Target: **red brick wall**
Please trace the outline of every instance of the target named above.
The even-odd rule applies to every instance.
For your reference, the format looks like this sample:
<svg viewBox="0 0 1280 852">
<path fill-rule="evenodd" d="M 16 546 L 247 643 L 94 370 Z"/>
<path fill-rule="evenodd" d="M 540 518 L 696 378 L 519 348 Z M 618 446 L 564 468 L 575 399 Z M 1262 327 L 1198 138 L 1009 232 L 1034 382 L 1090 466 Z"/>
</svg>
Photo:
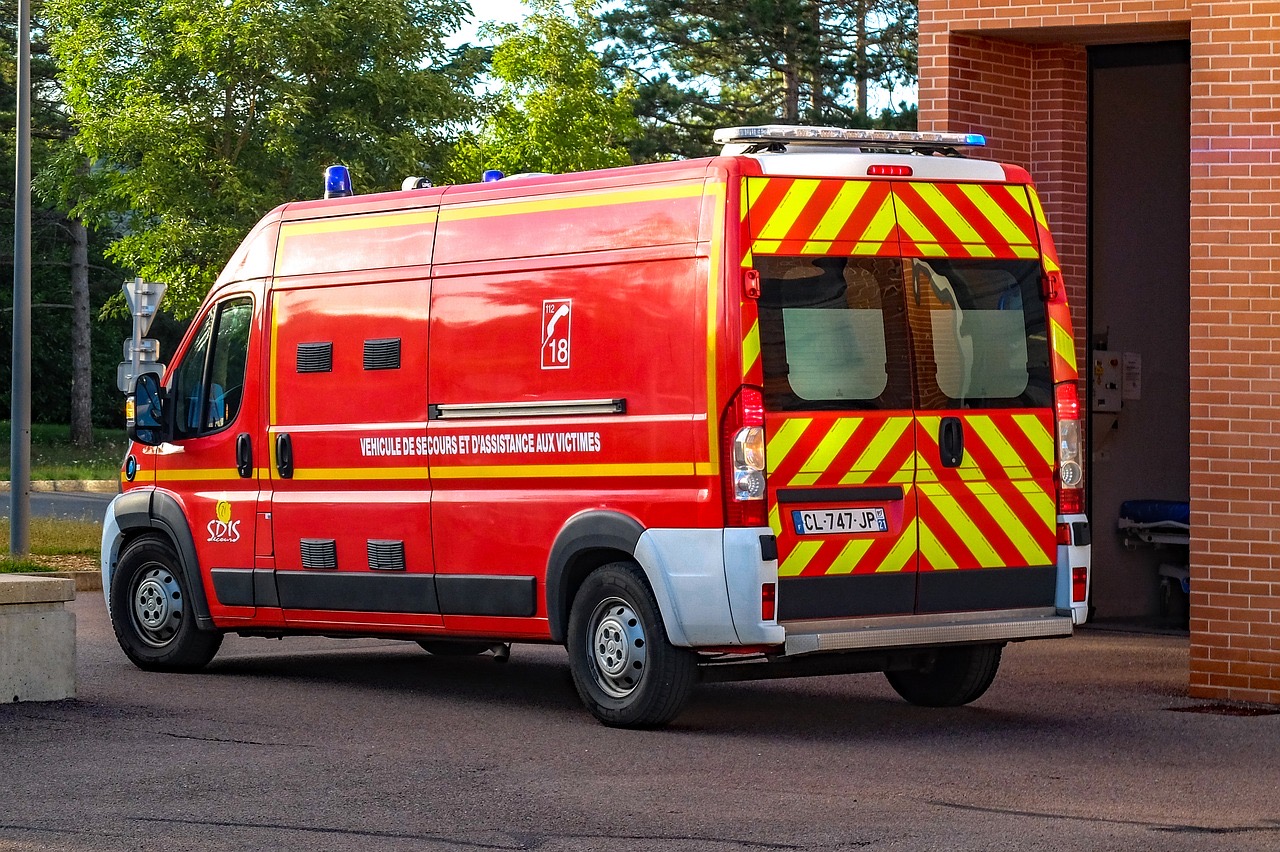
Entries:
<svg viewBox="0 0 1280 852">
<path fill-rule="evenodd" d="M 1191 692 L 1198 696 L 1280 703 L 1280 521 L 1280 339 L 1280 57 L 1274 47 L 1280 40 L 1280 4 L 1231 0 L 1192 4 L 1191 393 L 1192 602 Z"/>
<path fill-rule="evenodd" d="M 1083 360 L 1086 182 L 1086 44 L 1190 38 L 1192 62 L 1191 201 L 1190 457 L 1192 510 L 1191 693 L 1199 697 L 1280 703 L 1280 393 L 1280 53 L 1280 4 L 1241 0 L 1119 0 L 1092 2 L 1015 0 L 920 0 L 920 123 L 926 129 L 977 130 L 993 137 L 992 155 L 1028 166 L 1040 187 L 1071 287 L 1079 357 Z"/>
</svg>

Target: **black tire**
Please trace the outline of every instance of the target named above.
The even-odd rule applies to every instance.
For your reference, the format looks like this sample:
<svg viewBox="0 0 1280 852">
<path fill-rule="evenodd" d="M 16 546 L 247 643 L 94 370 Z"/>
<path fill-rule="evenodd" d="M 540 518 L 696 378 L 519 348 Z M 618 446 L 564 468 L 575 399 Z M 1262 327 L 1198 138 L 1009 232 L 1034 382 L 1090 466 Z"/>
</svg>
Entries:
<svg viewBox="0 0 1280 852">
<path fill-rule="evenodd" d="M 453 657 L 470 656 L 478 655 L 491 649 L 494 643 L 474 640 L 425 639 L 417 640 L 417 644 L 424 650 L 435 656 Z"/>
<path fill-rule="evenodd" d="M 177 553 L 167 540 L 148 536 L 131 541 L 122 552 L 111 581 L 109 607 L 112 624 L 119 644 L 131 661 L 141 669 L 152 671 L 193 671 L 203 668 L 216 654 L 222 641 L 222 633 L 201 630 L 197 625 L 187 582 Z"/>
<path fill-rule="evenodd" d="M 1002 649 L 1002 645 L 978 645 L 938 649 L 929 665 L 919 669 L 886 672 L 886 678 L 897 693 L 907 701 L 915 705 L 931 707 L 954 707 L 968 704 L 983 695 L 992 683 L 998 670 Z"/>
<path fill-rule="evenodd" d="M 576 689 L 587 708 L 600 722 L 612 727 L 640 728 L 661 726 L 672 720 L 684 707 L 696 682 L 696 655 L 689 649 L 675 647 L 669 642 L 656 600 L 638 566 L 620 562 L 601 567 L 587 577 L 575 596 L 570 612 L 567 640 L 570 667 Z"/>
</svg>

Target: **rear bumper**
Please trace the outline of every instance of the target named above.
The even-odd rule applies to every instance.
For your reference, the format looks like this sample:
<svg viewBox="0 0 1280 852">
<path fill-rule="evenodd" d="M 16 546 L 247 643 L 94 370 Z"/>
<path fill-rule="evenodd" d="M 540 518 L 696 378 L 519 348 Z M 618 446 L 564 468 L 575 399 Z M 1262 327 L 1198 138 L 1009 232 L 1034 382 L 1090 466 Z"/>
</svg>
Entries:
<svg viewBox="0 0 1280 852">
<path fill-rule="evenodd" d="M 1042 638 L 1066 637 L 1072 634 L 1073 618 L 1059 614 L 1055 607 L 1029 610 L 995 611 L 901 616 L 834 621 L 787 623 L 784 651 L 788 656 L 841 651 L 1017 641 Z"/>
</svg>

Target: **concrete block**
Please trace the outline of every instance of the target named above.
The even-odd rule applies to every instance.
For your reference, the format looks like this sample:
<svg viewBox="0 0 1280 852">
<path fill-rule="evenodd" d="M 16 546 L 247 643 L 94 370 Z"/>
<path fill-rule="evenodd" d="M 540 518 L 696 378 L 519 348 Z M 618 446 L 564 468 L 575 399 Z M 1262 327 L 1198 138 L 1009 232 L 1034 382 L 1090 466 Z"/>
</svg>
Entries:
<svg viewBox="0 0 1280 852">
<path fill-rule="evenodd" d="M 72 580 L 31 577 L 23 575 L 0 575 L 0 703 L 61 700 L 75 696 L 75 615 L 65 608 L 65 602 L 75 598 L 75 585 Z"/>
</svg>

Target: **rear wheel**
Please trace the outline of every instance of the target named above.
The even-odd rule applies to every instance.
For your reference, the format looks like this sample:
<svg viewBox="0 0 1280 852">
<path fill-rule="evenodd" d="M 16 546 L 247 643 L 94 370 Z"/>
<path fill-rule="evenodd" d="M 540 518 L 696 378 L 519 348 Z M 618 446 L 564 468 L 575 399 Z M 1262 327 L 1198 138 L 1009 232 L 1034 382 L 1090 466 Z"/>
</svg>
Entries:
<svg viewBox="0 0 1280 852">
<path fill-rule="evenodd" d="M 667 723 L 680 712 L 691 693 L 696 680 L 696 655 L 690 650 L 673 646 L 668 640 L 655 597 L 637 567 L 627 563 L 616 563 L 604 566 L 587 577 L 571 606 L 567 643 L 574 684 L 585 705 L 600 722 L 613 727 L 656 727 Z"/>
<path fill-rule="evenodd" d="M 886 678 L 899 695 L 912 704 L 931 707 L 954 707 L 970 703 L 984 694 L 993 681 L 998 670 L 1002 649 L 1001 645 L 979 645 L 939 649 L 929 664 L 919 669 L 886 672 Z"/>
<path fill-rule="evenodd" d="M 214 657 L 222 641 L 222 634 L 200 629 L 196 623 L 186 579 L 181 568 L 180 557 L 168 541 L 153 537 L 144 537 L 133 541 L 123 549 L 112 577 L 109 598 L 111 621 L 119 643 L 131 661 L 141 669 L 157 671 L 192 671 L 202 668 Z"/>
</svg>

